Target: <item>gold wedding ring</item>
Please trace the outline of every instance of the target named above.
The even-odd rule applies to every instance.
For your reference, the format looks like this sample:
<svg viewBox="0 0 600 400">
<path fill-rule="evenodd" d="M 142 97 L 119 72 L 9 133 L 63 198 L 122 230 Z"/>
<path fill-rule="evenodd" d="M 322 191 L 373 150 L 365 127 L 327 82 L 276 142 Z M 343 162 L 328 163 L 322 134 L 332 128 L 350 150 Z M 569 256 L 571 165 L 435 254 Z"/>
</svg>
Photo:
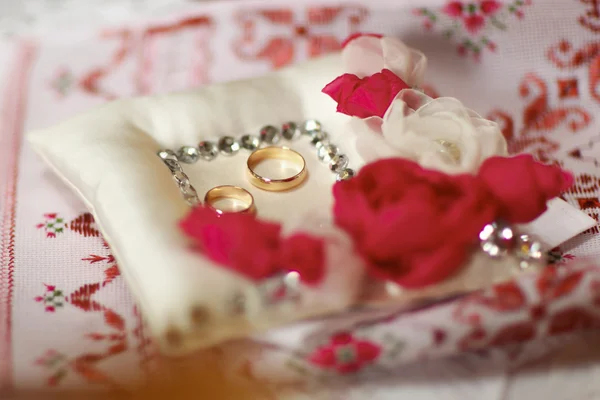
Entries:
<svg viewBox="0 0 600 400">
<path fill-rule="evenodd" d="M 261 189 L 269 191 L 285 191 L 296 187 L 304 181 L 307 175 L 306 164 L 304 158 L 297 152 L 285 147 L 273 147 L 260 148 L 253 152 L 249 157 L 247 161 L 247 171 L 250 182 L 255 186 Z M 282 160 L 291 162 L 298 167 L 299 171 L 292 176 L 281 178 L 271 178 L 262 176 L 256 172 L 256 166 L 267 160 Z"/>
<path fill-rule="evenodd" d="M 220 214 L 227 213 L 245 213 L 256 214 L 256 208 L 254 203 L 254 199 L 250 192 L 240 187 L 228 185 L 213 187 L 206 194 L 204 200 L 205 205 Z M 231 208 L 226 208 L 216 205 L 219 203 L 224 201 L 222 200 L 229 200 L 236 205 Z"/>
</svg>

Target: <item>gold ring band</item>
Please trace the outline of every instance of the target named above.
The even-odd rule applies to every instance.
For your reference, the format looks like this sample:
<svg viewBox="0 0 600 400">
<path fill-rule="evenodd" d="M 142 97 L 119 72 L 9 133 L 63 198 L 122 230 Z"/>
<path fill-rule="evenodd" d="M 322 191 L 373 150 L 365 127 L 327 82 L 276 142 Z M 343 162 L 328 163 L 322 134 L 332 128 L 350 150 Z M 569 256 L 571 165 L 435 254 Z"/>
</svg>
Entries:
<svg viewBox="0 0 600 400">
<path fill-rule="evenodd" d="M 256 214 L 256 208 L 254 203 L 254 199 L 251 193 L 240 187 L 229 185 L 221 185 L 223 186 L 218 186 L 211 189 L 206 193 L 204 200 L 205 205 L 220 214 L 227 213 L 245 213 Z M 232 211 L 228 210 L 224 210 L 215 206 L 216 202 L 225 199 L 231 199 L 238 200 L 246 205 L 246 207 L 240 210 Z"/>
<path fill-rule="evenodd" d="M 247 164 L 247 171 L 250 182 L 255 186 L 261 189 L 269 191 L 285 191 L 296 187 L 304 181 L 307 175 L 306 163 L 303 157 L 297 152 L 285 147 L 277 147 L 273 146 L 256 150 L 248 157 Z M 279 179 L 275 179 L 261 176 L 255 172 L 255 168 L 262 162 L 271 159 L 276 159 L 290 161 L 300 167 L 300 171 L 294 175 L 289 177 Z"/>
</svg>

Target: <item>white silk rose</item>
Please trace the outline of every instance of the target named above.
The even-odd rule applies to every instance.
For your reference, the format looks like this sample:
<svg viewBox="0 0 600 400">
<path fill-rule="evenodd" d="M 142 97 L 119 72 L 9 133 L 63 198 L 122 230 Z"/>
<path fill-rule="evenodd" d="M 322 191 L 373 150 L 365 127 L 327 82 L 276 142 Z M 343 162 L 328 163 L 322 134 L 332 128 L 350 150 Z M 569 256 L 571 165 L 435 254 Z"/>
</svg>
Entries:
<svg viewBox="0 0 600 400">
<path fill-rule="evenodd" d="M 357 133 L 357 150 L 365 162 L 369 163 L 383 158 L 400 157 L 411 159 L 424 167 L 452 174 L 467 173 L 475 173 L 484 160 L 491 156 L 507 156 L 507 143 L 498 125 L 494 122 L 483 118 L 473 110 L 466 108 L 458 99 L 446 97 L 434 99 L 418 91 L 407 89 L 400 92 L 387 111 L 383 118 L 373 117 L 365 119 L 352 118 L 352 129 Z"/>
<path fill-rule="evenodd" d="M 391 71 L 409 85 L 413 87 L 421 86 L 427 64 L 427 60 L 423 53 L 409 47 L 401 41 L 392 37 L 379 37 L 375 35 L 360 35 L 348 41 L 342 51 L 342 57 L 345 72 L 361 78 L 367 77 L 386 69 Z"/>
</svg>

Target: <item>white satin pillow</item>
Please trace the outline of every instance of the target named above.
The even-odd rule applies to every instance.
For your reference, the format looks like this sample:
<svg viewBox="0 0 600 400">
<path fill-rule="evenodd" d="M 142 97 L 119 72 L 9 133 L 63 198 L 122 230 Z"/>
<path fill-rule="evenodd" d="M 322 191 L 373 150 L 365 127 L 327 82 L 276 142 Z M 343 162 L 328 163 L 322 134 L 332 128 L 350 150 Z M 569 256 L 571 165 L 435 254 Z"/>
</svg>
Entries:
<svg viewBox="0 0 600 400">
<path fill-rule="evenodd" d="M 208 86 L 194 91 L 162 96 L 119 100 L 100 107 L 46 130 L 31 133 L 28 138 L 38 153 L 78 194 L 90 208 L 102 233 L 110 245 L 122 272 L 142 308 L 150 328 L 165 353 L 180 354 L 305 317 L 346 309 L 357 294 L 360 272 L 329 281 L 332 287 L 325 286 L 306 309 L 265 311 L 256 297 L 256 289 L 252 282 L 225 270 L 189 250 L 176 222 L 189 210 L 167 169 L 155 153 L 162 148 L 176 149 L 183 145 L 195 145 L 201 140 L 257 132 L 264 125 L 314 118 L 320 120 L 334 141 L 350 159 L 351 167 L 358 168 L 363 163 L 355 150 L 354 134 L 348 131 L 348 118 L 335 112 L 335 103 L 320 90 L 343 71 L 339 55 L 333 55 L 280 71 L 261 78 Z M 224 184 L 239 185 L 251 191 L 255 197 L 260 217 L 282 221 L 286 228 L 297 226 L 299 218 L 314 211 L 329 214 L 332 202 L 331 187 L 335 180 L 326 166 L 319 162 L 309 144 L 300 140 L 293 145 L 305 156 L 310 175 L 308 183 L 299 190 L 277 194 L 263 192 L 250 186 L 245 179 L 245 157 L 242 152 L 234 157 L 222 157 L 210 162 L 200 161 L 184 168 L 201 197 L 211 187 Z M 464 290 L 473 290 L 511 277 L 511 268 L 491 268 L 487 259 L 476 258 L 458 277 L 422 292 L 408 292 L 398 297 L 400 303 L 428 296 L 446 295 Z M 244 315 L 232 317 L 227 309 L 232 293 L 245 292 L 248 304 Z"/>
</svg>

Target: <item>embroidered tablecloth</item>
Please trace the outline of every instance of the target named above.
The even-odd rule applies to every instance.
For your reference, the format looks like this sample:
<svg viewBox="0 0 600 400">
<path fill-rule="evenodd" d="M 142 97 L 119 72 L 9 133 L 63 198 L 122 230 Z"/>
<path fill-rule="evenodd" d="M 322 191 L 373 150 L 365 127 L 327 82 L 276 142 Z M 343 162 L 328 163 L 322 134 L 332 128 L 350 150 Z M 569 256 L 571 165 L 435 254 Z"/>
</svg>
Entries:
<svg viewBox="0 0 600 400">
<path fill-rule="evenodd" d="M 512 152 L 528 151 L 545 161 L 559 163 L 575 173 L 576 185 L 564 198 L 598 220 L 600 188 L 598 114 L 600 103 L 600 2 L 595 0 L 477 1 L 422 0 L 420 8 L 403 1 L 314 2 L 258 1 L 155 4 L 136 14 L 134 8 L 117 20 L 75 24 L 69 31 L 37 29 L 2 42 L 0 49 L 1 114 L 0 163 L 0 389 L 5 390 L 41 387 L 118 387 L 145 376 L 156 355 L 115 261 L 82 203 L 33 153 L 23 139 L 24 132 L 49 126 L 77 113 L 119 97 L 165 92 L 227 80 L 249 77 L 339 49 L 341 41 L 353 31 L 375 31 L 398 36 L 429 56 L 428 93 L 457 97 L 470 107 L 501 124 Z M 394 398 L 410 393 L 411 398 L 539 398 L 594 398 L 600 396 L 600 384 L 592 378 L 600 369 L 590 348 L 600 348 L 594 335 L 564 336 L 580 328 L 600 328 L 600 269 L 584 266 L 558 278 L 551 273 L 498 287 L 487 293 L 417 312 L 389 317 L 367 333 L 357 325 L 343 335 L 336 334 L 307 354 L 272 344 L 302 333 L 284 329 L 244 345 L 249 355 L 240 362 L 240 371 L 251 377 L 269 378 L 284 364 L 283 380 L 289 376 L 322 379 L 321 370 L 335 371 L 341 387 L 321 392 L 322 398 Z M 555 250 L 555 260 L 558 264 L 600 254 L 598 227 Z M 357 351 L 352 366 L 331 356 L 342 342 Z M 380 357 L 385 346 L 387 358 L 397 346 L 398 357 L 422 361 L 399 368 Z M 420 359 L 490 345 L 504 347 L 429 361 Z M 224 357 L 237 352 L 235 343 L 224 349 Z M 531 365 L 526 363 L 543 356 L 543 362 Z M 464 323 L 459 334 L 451 328 Z M 385 378 L 372 378 L 383 370 Z M 428 351 L 437 344 L 440 351 Z M 498 322 L 484 325 L 481 320 Z"/>
</svg>

